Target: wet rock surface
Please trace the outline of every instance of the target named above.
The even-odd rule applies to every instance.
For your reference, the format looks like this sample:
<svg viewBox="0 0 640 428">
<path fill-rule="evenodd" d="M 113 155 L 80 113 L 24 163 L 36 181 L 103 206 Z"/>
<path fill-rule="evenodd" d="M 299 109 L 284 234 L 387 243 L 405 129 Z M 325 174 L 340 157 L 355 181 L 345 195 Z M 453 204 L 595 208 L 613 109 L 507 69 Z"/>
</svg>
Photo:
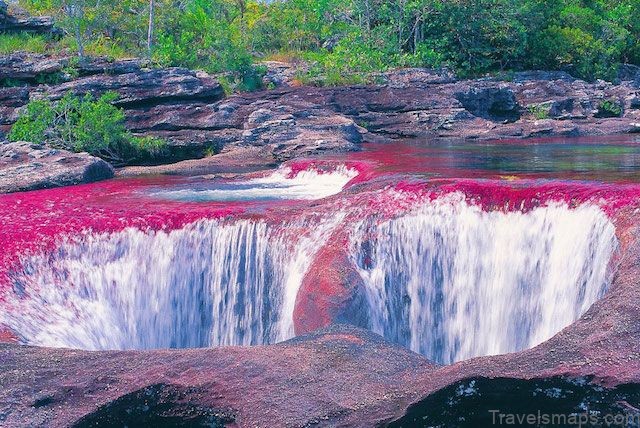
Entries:
<svg viewBox="0 0 640 428">
<path fill-rule="evenodd" d="M 6 427 L 17 427 L 29 423 L 48 426 L 106 426 L 110 423 L 132 422 L 163 424 L 167 426 L 227 426 L 326 426 L 345 421 L 367 427 L 387 418 L 399 402 L 409 402 L 417 395 L 405 388 L 414 372 L 429 372 L 434 366 L 418 355 L 388 344 L 374 334 L 348 326 L 335 326 L 329 329 L 276 345 L 247 348 L 238 347 L 174 351 L 96 353 L 66 350 L 40 349 L 10 345 L 0 345 L 0 357 L 3 362 L 0 370 L 0 420 Z M 376 361 L 376 370 L 362 371 L 362 364 Z"/>
<path fill-rule="evenodd" d="M 0 193 L 4 193 L 39 189 L 93 182 L 114 177 L 114 170 L 109 164 L 102 160 L 85 153 L 72 153 L 64 150 L 54 149 L 26 142 L 0 143 Z"/>
</svg>

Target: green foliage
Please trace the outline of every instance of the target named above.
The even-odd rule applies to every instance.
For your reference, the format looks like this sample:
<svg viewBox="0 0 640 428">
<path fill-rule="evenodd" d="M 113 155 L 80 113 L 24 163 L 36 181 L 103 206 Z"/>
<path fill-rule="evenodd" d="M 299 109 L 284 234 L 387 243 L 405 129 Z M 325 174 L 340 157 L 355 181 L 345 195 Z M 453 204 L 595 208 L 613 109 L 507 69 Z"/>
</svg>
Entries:
<svg viewBox="0 0 640 428">
<path fill-rule="evenodd" d="M 623 112 L 623 108 L 621 104 L 618 100 L 614 99 L 607 99 L 600 102 L 598 106 L 598 111 L 596 116 L 601 117 L 618 117 L 622 116 Z"/>
<path fill-rule="evenodd" d="M 46 135 L 47 131 L 55 119 L 55 113 L 51 102 L 47 100 L 34 100 L 27 105 L 26 109 L 20 116 L 17 121 L 13 126 L 8 136 L 9 141 L 27 141 L 36 143 L 40 143 L 46 140 Z"/>
<path fill-rule="evenodd" d="M 540 120 L 549 119 L 550 107 L 549 105 L 541 104 L 536 104 L 529 106 L 528 110 L 531 115 L 537 120 Z"/>
<path fill-rule="evenodd" d="M 79 152 L 86 152 L 103 158 L 115 164 L 120 165 L 152 159 L 164 155 L 165 143 L 161 140 L 150 137 L 137 137 L 130 134 L 124 126 L 124 112 L 112 104 L 118 97 L 117 93 L 109 92 L 96 99 L 89 94 L 79 98 L 70 92 L 57 102 L 46 100 L 37 100 L 31 101 L 12 128 L 8 136 L 10 141 L 28 141 L 36 143 L 46 143 L 53 147 Z"/>
<path fill-rule="evenodd" d="M 462 76 L 474 76 L 510 70 L 537 69 L 565 70 L 579 77 L 591 80 L 596 78 L 615 79 L 619 63 L 640 64 L 640 0 L 280 0 L 267 2 L 256 0 L 155 0 L 155 46 L 151 55 L 157 64 L 196 68 L 215 73 L 230 73 L 229 86 L 236 90 L 250 90 L 260 87 L 260 73 L 253 65 L 256 59 L 282 55 L 309 60 L 312 69 L 300 80 L 322 84 L 336 84 L 369 81 L 367 75 L 394 67 L 451 67 Z M 113 57 L 147 55 L 146 43 L 149 8 L 149 0 L 125 0 L 114 2 L 91 0 L 19 0 L 20 4 L 33 12 L 54 14 L 68 35 L 57 43 L 57 49 Z M 37 43 L 32 49 L 43 49 Z"/>
</svg>

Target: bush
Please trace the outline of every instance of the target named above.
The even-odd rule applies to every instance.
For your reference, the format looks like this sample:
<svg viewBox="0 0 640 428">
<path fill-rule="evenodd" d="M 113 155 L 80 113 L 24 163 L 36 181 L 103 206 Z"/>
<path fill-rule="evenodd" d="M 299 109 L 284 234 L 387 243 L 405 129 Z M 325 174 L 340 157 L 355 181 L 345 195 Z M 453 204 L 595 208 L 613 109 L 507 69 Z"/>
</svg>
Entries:
<svg viewBox="0 0 640 428">
<path fill-rule="evenodd" d="M 604 118 L 613 117 L 621 117 L 624 111 L 622 104 L 618 100 L 611 98 L 612 99 L 607 99 L 600 102 L 595 116 Z"/>
<path fill-rule="evenodd" d="M 124 123 L 125 117 L 122 110 L 112 105 L 118 95 L 110 91 L 97 99 L 88 94 L 83 97 L 78 97 L 70 93 L 66 94 L 61 100 L 54 102 L 47 100 L 35 100 L 30 102 L 9 133 L 8 138 L 12 141 L 27 141 L 35 143 L 45 143 L 53 147 L 78 152 L 86 152 L 104 159 L 118 166 L 138 162 L 148 161 L 164 154 L 166 145 L 163 141 L 152 137 L 136 137 L 126 130 Z"/>
<path fill-rule="evenodd" d="M 529 106 L 528 110 L 531 115 L 537 120 L 541 120 L 548 119 L 550 115 L 550 105 L 540 104 L 536 104 Z"/>
</svg>

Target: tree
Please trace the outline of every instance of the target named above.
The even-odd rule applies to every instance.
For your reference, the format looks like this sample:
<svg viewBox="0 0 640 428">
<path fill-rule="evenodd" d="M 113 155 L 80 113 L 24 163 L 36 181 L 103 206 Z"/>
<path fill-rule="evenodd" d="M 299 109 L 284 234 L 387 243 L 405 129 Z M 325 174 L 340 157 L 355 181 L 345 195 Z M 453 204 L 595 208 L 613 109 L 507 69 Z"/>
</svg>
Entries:
<svg viewBox="0 0 640 428">
<path fill-rule="evenodd" d="M 84 14 L 84 0 L 66 0 L 63 2 L 63 6 L 68 18 L 71 22 L 74 30 L 74 34 L 80 59 L 84 57 L 84 43 L 83 36 Z"/>
<path fill-rule="evenodd" d="M 154 24 L 154 0 L 149 0 L 149 18 L 148 29 L 147 44 L 147 48 L 149 57 L 150 59 L 152 55 L 152 51 Z"/>
</svg>

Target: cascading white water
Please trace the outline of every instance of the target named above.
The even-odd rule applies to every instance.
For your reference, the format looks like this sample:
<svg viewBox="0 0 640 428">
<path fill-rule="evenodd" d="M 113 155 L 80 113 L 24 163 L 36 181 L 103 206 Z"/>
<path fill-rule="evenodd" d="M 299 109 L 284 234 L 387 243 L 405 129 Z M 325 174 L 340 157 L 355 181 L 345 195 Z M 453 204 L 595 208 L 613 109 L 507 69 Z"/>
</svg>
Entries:
<svg viewBox="0 0 640 428">
<path fill-rule="evenodd" d="M 353 253 L 365 284 L 369 304 L 371 329 L 440 363 L 448 363 L 476 356 L 500 354 L 529 348 L 546 340 L 581 316 L 604 292 L 609 283 L 608 264 L 617 244 L 613 225 L 599 208 L 587 204 L 571 210 L 565 205 L 551 205 L 526 212 L 487 212 L 466 203 L 459 194 L 427 203 L 412 213 L 376 225 L 371 221 L 361 222 L 353 240 Z"/>
<path fill-rule="evenodd" d="M 54 254 L 25 259 L 23 272 L 14 275 L 14 290 L 0 313 L 0 324 L 5 324 L 31 345 L 92 349 L 135 349 L 199 347 L 221 345 L 252 345 L 273 342 L 293 336 L 293 308 L 298 289 L 315 252 L 344 217 L 338 213 L 328 218 L 302 220 L 271 228 L 265 222 L 242 220 L 227 224 L 211 221 L 202 221 L 171 232 L 143 232 L 132 228 L 118 233 L 86 236 L 79 240 L 63 244 Z M 286 233 L 305 229 L 305 234 Z"/>
</svg>

